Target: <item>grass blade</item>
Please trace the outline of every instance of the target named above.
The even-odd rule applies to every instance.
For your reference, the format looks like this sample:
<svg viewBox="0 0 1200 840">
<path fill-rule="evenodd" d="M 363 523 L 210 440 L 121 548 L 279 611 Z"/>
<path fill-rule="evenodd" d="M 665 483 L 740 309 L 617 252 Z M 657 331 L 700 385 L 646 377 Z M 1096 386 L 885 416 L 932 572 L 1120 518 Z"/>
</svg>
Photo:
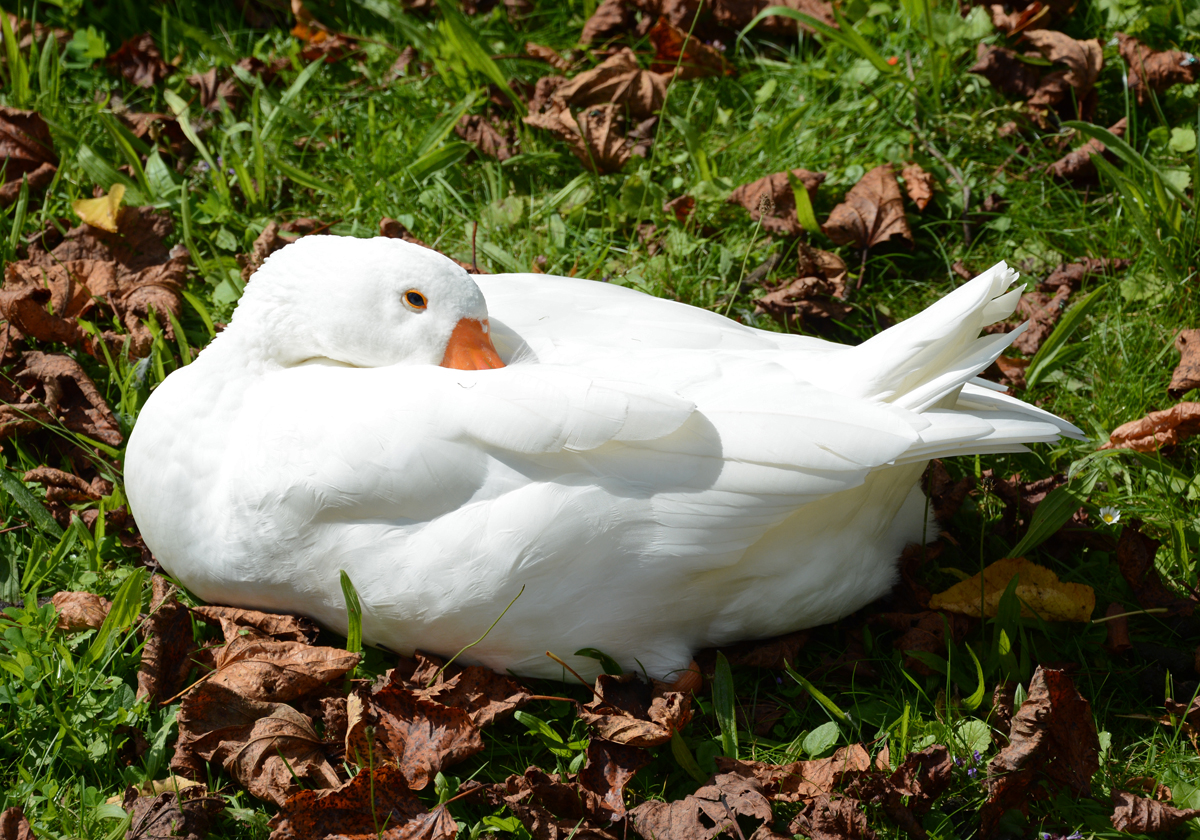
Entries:
<svg viewBox="0 0 1200 840">
<path fill-rule="evenodd" d="M 681 768 L 698 783 L 702 784 L 708 779 L 699 766 L 694 756 L 678 731 L 672 734 L 671 745 L 672 755 Z"/>
<path fill-rule="evenodd" d="M 736 759 L 738 755 L 738 737 L 735 712 L 735 694 L 731 669 L 725 655 L 717 651 L 715 673 L 712 687 L 714 711 L 720 727 L 723 752 L 726 757 Z"/>
<path fill-rule="evenodd" d="M 589 648 L 578 649 L 574 654 L 576 656 L 582 656 L 594 659 L 600 662 L 602 669 L 606 675 L 620 676 L 623 672 L 622 667 L 609 655 L 595 648 Z"/>
<path fill-rule="evenodd" d="M 894 78 L 909 86 L 912 84 L 899 70 L 898 66 L 890 65 L 845 19 L 834 6 L 833 12 L 839 28 L 835 28 L 806 14 L 784 6 L 770 6 L 759 12 L 738 35 L 738 48 L 745 35 L 766 18 L 772 16 L 786 17 L 799 22 L 830 40 L 842 45 L 866 59 L 886 76 Z"/>
<path fill-rule="evenodd" d="M 340 570 L 340 583 L 348 615 L 348 621 L 346 650 L 352 653 L 358 653 L 362 651 L 362 609 L 360 599 L 352 580 L 344 570 Z"/>
<path fill-rule="evenodd" d="M 63 531 L 57 522 L 49 512 L 16 475 L 6 469 L 0 469 L 0 485 L 29 517 L 33 524 L 41 530 L 57 539 L 61 539 Z"/>
<path fill-rule="evenodd" d="M 832 700 L 819 690 L 809 681 L 793 669 L 789 663 L 785 663 L 787 673 L 796 681 L 820 704 L 839 721 L 846 723 L 850 723 L 850 717 L 835 704 Z"/>
<path fill-rule="evenodd" d="M 1082 323 L 1084 319 L 1100 300 L 1107 290 L 1108 286 L 1102 286 L 1091 293 L 1082 301 L 1070 309 L 1061 319 L 1055 329 L 1042 345 L 1030 363 L 1026 378 L 1029 388 L 1033 388 L 1043 377 L 1053 369 L 1053 362 L 1065 346 L 1067 342 Z"/>
<path fill-rule="evenodd" d="M 1122 139 L 1103 127 L 1080 121 L 1064 121 L 1062 125 L 1073 129 L 1090 138 L 1095 139 L 1104 144 L 1107 149 L 1128 165 L 1144 170 L 1147 174 L 1154 173 L 1170 192 L 1187 206 L 1192 207 L 1191 200 L 1164 178 L 1162 172 Z"/>
<path fill-rule="evenodd" d="M 128 629 L 136 620 L 140 612 L 144 585 L 144 570 L 139 568 L 134 570 L 121 586 L 113 599 L 111 608 L 84 657 L 85 663 L 90 664 L 102 659 L 106 654 L 114 634 Z"/>
<path fill-rule="evenodd" d="M 480 73 L 504 92 L 512 103 L 519 116 L 526 116 L 527 110 L 524 101 L 513 92 L 504 74 L 492 59 L 478 39 L 473 29 L 467 22 L 458 9 L 447 0 L 438 0 L 438 5 L 442 12 L 446 26 L 446 31 L 455 49 L 468 66 Z"/>
</svg>

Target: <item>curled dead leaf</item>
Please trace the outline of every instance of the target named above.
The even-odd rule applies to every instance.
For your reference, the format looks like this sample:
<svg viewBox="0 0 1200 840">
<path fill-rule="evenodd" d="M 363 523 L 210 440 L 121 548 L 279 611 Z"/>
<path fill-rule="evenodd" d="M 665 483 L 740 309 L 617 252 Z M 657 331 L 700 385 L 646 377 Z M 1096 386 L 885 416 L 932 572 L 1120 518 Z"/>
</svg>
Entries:
<svg viewBox="0 0 1200 840">
<path fill-rule="evenodd" d="M 585 24 L 580 37 L 580 43 L 585 44 L 618 36 L 634 28 L 636 21 L 636 8 L 627 4 L 622 0 L 603 0 Z"/>
<path fill-rule="evenodd" d="M 192 614 L 206 621 L 219 623 L 227 644 L 242 635 L 247 627 L 278 640 L 311 643 L 315 640 L 319 632 L 317 625 L 308 618 L 286 614 L 275 614 L 239 608 L 209 605 L 192 608 Z"/>
<path fill-rule="evenodd" d="M 1106 155 L 1107 147 L 1097 139 L 1091 138 L 1078 149 L 1071 152 L 1048 166 L 1046 170 L 1057 177 L 1078 182 L 1094 182 L 1098 176 L 1092 159 L 1092 155 Z M 1123 137 L 1127 126 L 1127 118 L 1123 118 L 1108 128 L 1117 137 Z"/>
<path fill-rule="evenodd" d="M 27 482 L 36 482 L 46 487 L 46 497 L 48 502 L 81 503 L 97 501 L 113 492 L 113 483 L 99 477 L 89 483 L 79 476 L 46 466 L 31 469 L 23 475 L 23 480 Z"/>
<path fill-rule="evenodd" d="M 504 121 L 496 121 L 477 115 L 464 115 L 454 127 L 455 134 L 474 146 L 483 154 L 502 162 L 512 157 L 514 153 L 510 147 L 517 142 L 511 126 Z"/>
<path fill-rule="evenodd" d="M 1103 50 L 1099 39 L 1076 40 L 1061 32 L 1054 30 L 1037 30 L 1024 33 L 1026 40 L 1042 53 L 1048 60 L 1067 65 L 1068 71 L 1064 80 L 1075 92 L 1076 99 L 1082 103 L 1092 92 L 1103 64 Z"/>
<path fill-rule="evenodd" d="M 1111 433 L 1108 441 L 1100 449 L 1128 448 L 1140 452 L 1155 452 L 1161 448 L 1175 446 L 1200 432 L 1200 402 L 1181 402 L 1168 409 L 1152 412 L 1142 419 L 1131 421 L 1120 426 Z"/>
<path fill-rule="evenodd" d="M 802 242 L 798 244 L 800 277 L 790 280 L 784 280 L 762 297 L 754 300 L 756 312 L 770 315 L 782 324 L 805 325 L 811 328 L 831 320 L 842 321 L 854 310 L 845 301 L 847 294 L 845 282 L 848 269 L 843 260 L 834 253 L 813 249 Z"/>
<path fill-rule="evenodd" d="M 58 617 L 56 626 L 58 630 L 73 631 L 89 629 L 98 629 L 103 623 L 112 605 L 108 599 L 88 592 L 60 591 L 53 596 L 51 600 Z"/>
<path fill-rule="evenodd" d="M 640 748 L 617 744 L 598 738 L 591 738 L 587 751 L 587 762 L 577 776 L 581 787 L 600 796 L 605 806 L 615 817 L 625 813 L 624 790 L 637 771 L 651 761 L 650 753 Z"/>
<path fill-rule="evenodd" d="M 105 60 L 110 71 L 117 73 L 133 84 L 145 88 L 149 88 L 160 82 L 173 72 L 173 68 L 165 62 L 151 34 L 143 33 L 127 40 Z"/>
<path fill-rule="evenodd" d="M 661 74 L 641 69 L 631 48 L 623 48 L 596 67 L 575 76 L 556 90 L 553 97 L 565 108 L 579 109 L 591 106 L 615 104 L 638 120 L 648 117 L 660 111 L 666 96 L 666 79 Z"/>
<path fill-rule="evenodd" d="M 736 70 L 725 58 L 722 52 L 706 44 L 663 17 L 659 17 L 653 27 L 649 30 L 648 35 L 655 48 L 655 56 L 650 71 L 661 74 L 672 74 L 679 79 L 689 79 L 707 76 L 735 75 Z"/>
<path fill-rule="evenodd" d="M 867 817 L 858 801 L 852 798 L 822 794 L 809 803 L 792 821 L 788 830 L 793 834 L 801 834 L 815 840 L 873 840 L 878 836 L 870 827 Z"/>
<path fill-rule="evenodd" d="M 869 248 L 898 236 L 912 243 L 913 237 L 905 216 L 899 186 L 890 164 L 883 164 L 867 172 L 847 194 L 843 202 L 835 207 L 821 229 L 838 245 L 852 244 L 859 248 Z"/>
<path fill-rule="evenodd" d="M 797 236 L 804 232 L 797 218 L 795 196 L 787 172 L 777 172 L 736 188 L 729 196 L 728 201 L 742 206 L 749 212 L 752 220 L 759 222 L 763 230 L 790 236 Z M 825 173 L 817 173 L 802 169 L 795 169 L 790 171 L 807 192 L 811 204 L 816 201 L 818 189 L 826 177 Z"/>
<path fill-rule="evenodd" d="M 861 744 L 838 748 L 831 756 L 821 759 L 805 760 L 780 765 L 718 757 L 716 761 L 719 772 L 754 780 L 763 794 L 778 802 L 809 802 L 822 795 L 830 793 L 849 775 L 869 770 L 872 766 L 871 756 Z"/>
<path fill-rule="evenodd" d="M 148 617 L 142 629 L 145 638 L 138 675 L 137 698 L 159 701 L 175 695 L 187 684 L 187 678 L 194 665 L 192 657 L 197 648 L 193 637 L 191 617 L 187 608 L 177 600 L 174 587 L 161 575 L 152 576 L 152 595 Z"/>
<path fill-rule="evenodd" d="M 93 382 L 80 365 L 68 356 L 30 351 L 22 355 L 20 366 L 11 374 L 21 390 L 16 392 L 6 383 L 0 383 L 0 438 L 29 432 L 60 422 L 68 429 L 114 446 L 120 445 L 123 439 L 117 421 Z"/>
<path fill-rule="evenodd" d="M 476 782 L 466 782 L 461 786 L 464 791 L 473 791 L 494 807 L 507 807 L 534 837 L 549 840 L 617 840 L 618 835 L 606 829 L 614 815 L 601 797 L 577 782 L 573 782 L 554 774 L 547 774 L 536 767 L 529 767 L 522 776 L 512 775 L 502 784 L 483 785 Z"/>
<path fill-rule="evenodd" d="M 706 785 L 684 799 L 671 802 L 646 801 L 629 812 L 634 831 L 647 840 L 709 840 L 736 826 L 739 816 L 769 823 L 773 817 L 769 801 L 763 793 L 761 785 L 754 779 L 735 774 L 718 774 Z"/>
<path fill-rule="evenodd" d="M 981 602 L 984 617 L 995 617 L 1002 596 L 1013 577 L 1018 577 L 1016 595 L 1021 601 L 1021 614 L 1025 617 L 1039 616 L 1042 620 L 1088 622 L 1095 607 L 1095 596 L 1093 588 L 1084 584 L 1061 582 L 1053 571 L 1022 558 L 1006 558 L 990 564 L 983 571 L 941 593 L 933 595 L 930 600 L 930 609 L 940 609 L 980 618 Z"/>
<path fill-rule="evenodd" d="M 125 187 L 119 183 L 115 183 L 107 194 L 91 199 L 80 199 L 72 202 L 72 208 L 84 223 L 115 234 L 119 230 L 118 221 L 125 192 Z"/>
<path fill-rule="evenodd" d="M 246 698 L 279 703 L 293 700 L 328 682 L 345 676 L 359 661 L 360 655 L 336 648 L 311 646 L 301 642 L 240 636 L 215 652 L 216 671 L 207 680 L 207 684 L 226 687 Z"/>
<path fill-rule="evenodd" d="M 21 808 L 16 806 L 5 809 L 0 815 L 0 840 L 36 840 L 28 821 L 25 817 Z M 0 14 L 8 14 L 1 10 Z"/>
<path fill-rule="evenodd" d="M 612 742 L 637 747 L 648 747 L 660 745 L 669 741 L 674 733 L 683 729 L 691 719 L 690 699 L 681 692 L 667 691 L 643 682 L 632 675 L 619 677 L 603 674 L 597 678 L 594 699 L 580 709 L 578 717 L 593 727 L 596 736 Z"/>
<path fill-rule="evenodd" d="M 934 177 L 917 163 L 912 163 L 902 169 L 901 176 L 904 181 L 907 194 L 916 206 L 919 212 L 923 212 L 927 205 L 932 199 L 936 183 Z"/>
<path fill-rule="evenodd" d="M 1200 329 L 1186 329 L 1180 331 L 1175 340 L 1175 348 L 1180 354 L 1180 360 L 1173 373 L 1168 392 L 1173 398 L 1178 398 L 1188 391 L 1200 387 Z"/>
<path fill-rule="evenodd" d="M 208 835 L 208 827 L 213 819 L 224 807 L 224 800 L 208 796 L 205 785 L 193 783 L 175 790 L 167 790 L 151 795 L 142 795 L 138 788 L 130 787 L 126 791 L 121 804 L 130 817 L 130 824 L 125 836 L 127 840 L 157 840 L 177 837 L 186 840 L 201 840 Z"/>
<path fill-rule="evenodd" d="M 995 836 L 1000 818 L 1009 810 L 1015 808 L 1027 811 L 1030 801 L 1063 791 L 1071 795 L 1083 797 L 1090 795 L 1090 780 L 1099 767 L 1099 743 L 1089 703 L 1077 691 L 1072 680 L 1064 671 L 1048 669 L 1039 666 L 1031 679 L 1027 698 L 1013 718 L 1010 742 L 989 764 L 986 785 L 988 796 L 981 810 L 982 836 L 989 838 Z"/>
<path fill-rule="evenodd" d="M 574 114 L 567 108 L 544 114 L 531 113 L 523 119 L 529 125 L 551 131 L 557 138 L 566 142 L 573 153 L 587 169 L 601 173 L 618 171 L 632 156 L 633 145 L 623 132 L 624 119 L 617 105 L 610 103 L 586 108 Z"/>
<path fill-rule="evenodd" d="M 1169 615 L 1190 615 L 1196 610 L 1197 602 L 1194 598 L 1185 598 L 1178 595 L 1164 583 L 1155 563 L 1155 556 L 1161 543 L 1142 533 L 1139 522 L 1133 521 L 1124 526 L 1117 544 L 1116 557 L 1119 570 L 1133 592 L 1138 604 L 1144 609 L 1165 609 Z"/>
<path fill-rule="evenodd" d="M 1128 67 L 1128 87 L 1136 94 L 1138 105 L 1143 105 L 1150 91 L 1160 93 L 1177 84 L 1191 84 L 1200 79 L 1200 60 L 1190 53 L 1177 50 L 1158 51 L 1119 31 L 1116 35 L 1121 55 Z"/>
<path fill-rule="evenodd" d="M 1124 790 L 1117 790 L 1112 793 L 1112 802 L 1114 806 L 1111 822 L 1114 828 L 1119 831 L 1135 833 L 1155 833 L 1175 830 L 1190 820 L 1200 818 L 1200 809 L 1179 809 L 1153 799 L 1144 798 Z"/>
<path fill-rule="evenodd" d="M 0 189 L 0 206 L 8 206 L 18 199 L 22 178 L 28 179 L 30 191 L 43 189 L 52 180 L 57 170 L 57 158 L 48 126 L 37 112 L 6 107 L 0 107 L 0 158 L 5 161 L 3 176 L 4 184 Z"/>
</svg>

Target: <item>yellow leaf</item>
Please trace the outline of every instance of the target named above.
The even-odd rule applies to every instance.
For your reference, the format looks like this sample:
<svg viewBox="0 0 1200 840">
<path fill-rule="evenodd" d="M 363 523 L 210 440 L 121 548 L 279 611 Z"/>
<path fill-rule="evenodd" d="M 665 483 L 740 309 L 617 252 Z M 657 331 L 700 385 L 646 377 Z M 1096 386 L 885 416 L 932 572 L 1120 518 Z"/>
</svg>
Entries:
<svg viewBox="0 0 1200 840">
<path fill-rule="evenodd" d="M 121 183 L 113 184 L 108 194 L 98 198 L 77 200 L 72 203 L 72 207 L 81 220 L 91 225 L 113 233 L 118 232 L 118 220 L 125 189 Z"/>
<path fill-rule="evenodd" d="M 979 574 L 961 582 L 942 592 L 931 597 L 929 607 L 979 617 L 982 599 L 984 616 L 996 617 L 1000 599 L 1014 576 L 1019 577 L 1015 593 L 1022 603 L 1021 614 L 1026 618 L 1037 616 L 1045 620 L 1088 622 L 1095 607 L 1095 595 L 1092 587 L 1082 584 L 1061 582 L 1053 571 L 1022 558 L 1010 559 L 1006 558 L 993 563 L 982 571 L 982 588 Z"/>
</svg>

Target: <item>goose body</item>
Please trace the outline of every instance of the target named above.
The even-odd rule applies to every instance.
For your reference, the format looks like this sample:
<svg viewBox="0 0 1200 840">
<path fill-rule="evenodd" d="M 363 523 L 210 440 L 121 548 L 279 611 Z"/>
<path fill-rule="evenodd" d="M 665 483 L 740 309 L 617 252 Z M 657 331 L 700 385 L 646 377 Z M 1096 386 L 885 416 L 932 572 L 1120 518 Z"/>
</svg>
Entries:
<svg viewBox="0 0 1200 840">
<path fill-rule="evenodd" d="M 147 544 L 167 571 L 207 602 L 305 614 L 343 633 L 348 623 L 338 572 L 345 570 L 360 593 L 365 641 L 399 652 L 421 649 L 450 656 L 479 637 L 523 589 L 503 619 L 464 658 L 522 675 L 562 677 L 547 649 L 587 674 L 597 663 L 573 652 L 597 647 L 628 667 L 669 679 L 699 648 L 782 633 L 835 620 L 888 592 L 902 546 L 932 533 L 918 479 L 930 457 L 1022 450 L 1025 443 L 1080 435 L 1073 425 L 1003 394 L 975 376 L 1013 340 L 1014 334 L 979 337 L 981 328 L 1014 312 L 1016 274 L 1001 263 L 919 314 L 856 347 L 751 329 L 713 313 L 604 283 L 543 275 L 470 276 L 439 254 L 399 240 L 311 236 L 274 253 L 250 281 L 230 324 L 194 362 L 170 375 L 147 401 L 129 441 L 125 472 L 130 506 Z"/>
</svg>

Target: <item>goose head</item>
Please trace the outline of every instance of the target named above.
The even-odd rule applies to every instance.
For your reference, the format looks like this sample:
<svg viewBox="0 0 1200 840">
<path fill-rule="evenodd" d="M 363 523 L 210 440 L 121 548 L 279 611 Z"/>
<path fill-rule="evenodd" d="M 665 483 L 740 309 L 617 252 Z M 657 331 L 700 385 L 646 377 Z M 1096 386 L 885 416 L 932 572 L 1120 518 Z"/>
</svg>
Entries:
<svg viewBox="0 0 1200 840">
<path fill-rule="evenodd" d="M 486 301 L 467 271 L 437 252 L 398 239 L 306 236 L 270 255 L 248 283 L 228 326 L 215 344 L 237 345 L 238 352 L 264 363 L 289 367 L 306 363 L 333 363 L 357 367 L 378 367 L 402 364 L 426 364 L 465 369 L 499 368 L 505 366 L 491 342 Z"/>
</svg>

